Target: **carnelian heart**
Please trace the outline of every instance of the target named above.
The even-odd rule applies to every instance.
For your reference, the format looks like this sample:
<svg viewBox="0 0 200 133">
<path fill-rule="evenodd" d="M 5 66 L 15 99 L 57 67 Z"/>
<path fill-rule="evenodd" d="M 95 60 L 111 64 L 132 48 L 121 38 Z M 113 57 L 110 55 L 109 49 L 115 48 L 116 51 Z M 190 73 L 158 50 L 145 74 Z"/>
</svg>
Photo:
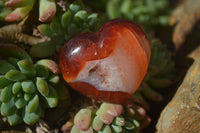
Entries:
<svg viewBox="0 0 200 133">
<path fill-rule="evenodd" d="M 63 47 L 61 51 L 60 58 L 60 66 L 62 74 L 64 78 L 69 84 L 72 88 L 86 96 L 99 100 L 115 103 L 122 103 L 129 99 L 132 95 L 137 89 L 142 81 L 146 73 L 150 57 L 150 45 L 147 37 L 141 28 L 131 22 L 124 20 L 120 19 L 116 19 L 108 22 L 102 26 L 98 32 L 94 33 L 83 33 L 76 36 L 69 40 Z"/>
</svg>

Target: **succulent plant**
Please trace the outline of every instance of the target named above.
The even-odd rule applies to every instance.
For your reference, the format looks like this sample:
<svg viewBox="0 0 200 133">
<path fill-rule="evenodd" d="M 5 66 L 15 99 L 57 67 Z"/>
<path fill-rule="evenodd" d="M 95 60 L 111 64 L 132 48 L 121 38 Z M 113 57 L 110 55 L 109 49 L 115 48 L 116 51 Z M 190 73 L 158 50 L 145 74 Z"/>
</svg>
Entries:
<svg viewBox="0 0 200 133">
<path fill-rule="evenodd" d="M 5 5 L 14 9 L 10 14 L 5 17 L 5 20 L 9 22 L 13 21 L 17 21 L 23 18 L 28 15 L 33 8 L 35 3 L 37 3 L 37 0 L 6 0 Z M 56 4 L 55 0 L 39 0 L 39 21 L 44 22 L 48 21 L 55 15 L 56 11 Z"/>
<path fill-rule="evenodd" d="M 107 11 L 107 13 L 110 19 L 119 18 L 124 18 L 134 22 L 138 22 L 142 24 L 143 25 L 145 30 L 148 30 L 153 28 L 153 26 L 166 25 L 168 24 L 168 18 L 169 10 L 168 1 L 164 0 L 158 0 L 160 1 L 154 0 L 113 0 L 109 0 L 106 7 Z"/>
<path fill-rule="evenodd" d="M 123 107 L 123 106 L 119 104 L 103 103 L 102 103 L 98 109 L 95 109 L 91 107 L 84 108 L 80 110 L 79 111 L 75 116 L 74 119 L 74 125 L 72 124 L 68 124 L 71 128 L 71 132 L 69 133 L 83 133 L 81 132 L 87 133 L 91 133 L 95 132 L 100 133 L 127 133 L 131 132 L 132 133 L 136 133 L 140 132 L 141 129 L 148 125 L 151 120 L 150 119 L 146 114 L 145 110 L 142 108 L 138 106 L 131 104 L 128 105 Z"/>
<path fill-rule="evenodd" d="M 1 115 L 5 117 L 10 125 L 15 125 L 23 121 L 28 125 L 32 125 L 38 121 L 43 114 L 45 108 L 53 108 L 57 106 L 59 98 L 58 95 L 59 89 L 63 87 L 57 87 L 60 82 L 59 71 L 58 65 L 52 60 L 48 59 L 42 59 L 38 61 L 34 64 L 30 56 L 22 49 L 14 45 L 6 44 L 0 44 L 0 54 L 4 57 L 0 61 L 0 111 Z"/>
<path fill-rule="evenodd" d="M 151 45 L 151 49 L 152 53 L 151 54 L 150 65 L 148 69 L 148 78 L 145 79 L 145 80 L 151 87 L 156 88 L 165 88 L 172 84 L 172 79 L 175 75 L 174 74 L 174 63 L 172 60 L 172 55 L 167 49 L 166 45 L 162 44 L 162 43 L 160 40 L 151 38 L 153 39 L 150 39 Z"/>
<path fill-rule="evenodd" d="M 78 33 L 80 33 L 90 31 L 95 31 L 98 29 L 99 23 L 98 15 L 96 13 L 88 14 L 86 10 L 84 8 L 82 2 L 78 1 L 76 1 L 68 5 L 68 11 L 60 13 L 52 18 L 52 20 L 50 24 L 42 24 L 38 26 L 39 31 L 46 36 L 48 36 L 52 40 L 40 43 L 32 47 L 31 51 L 32 55 L 39 57 L 43 57 L 48 56 L 55 52 L 57 48 L 58 49 L 61 48 L 68 39 Z M 45 53 L 40 51 L 44 51 L 45 48 Z"/>
</svg>

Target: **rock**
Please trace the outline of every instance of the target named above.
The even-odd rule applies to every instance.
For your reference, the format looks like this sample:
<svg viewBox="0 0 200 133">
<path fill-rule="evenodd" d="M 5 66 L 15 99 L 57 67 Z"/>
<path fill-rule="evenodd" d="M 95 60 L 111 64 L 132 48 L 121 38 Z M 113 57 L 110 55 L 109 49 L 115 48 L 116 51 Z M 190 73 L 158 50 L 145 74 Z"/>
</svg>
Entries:
<svg viewBox="0 0 200 133">
<path fill-rule="evenodd" d="M 197 53 L 199 50 L 199 48 L 189 55 L 195 59 L 195 61 L 188 71 L 182 83 L 178 89 L 175 95 L 168 105 L 165 108 L 162 112 L 160 117 L 156 126 L 157 130 L 157 133 L 199 133 L 200 129 L 200 55 L 198 59 L 197 58 Z"/>
</svg>

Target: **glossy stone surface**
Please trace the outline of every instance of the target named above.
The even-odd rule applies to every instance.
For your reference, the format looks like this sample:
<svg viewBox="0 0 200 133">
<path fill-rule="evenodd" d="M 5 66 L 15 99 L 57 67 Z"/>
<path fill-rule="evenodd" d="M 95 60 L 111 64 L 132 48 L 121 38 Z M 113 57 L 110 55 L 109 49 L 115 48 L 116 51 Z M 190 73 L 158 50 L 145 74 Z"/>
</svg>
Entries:
<svg viewBox="0 0 200 133">
<path fill-rule="evenodd" d="M 136 91 L 143 79 L 146 73 L 150 57 L 150 45 L 147 37 L 140 27 L 128 21 L 120 19 L 116 19 L 108 22 L 102 26 L 98 32 L 94 33 L 83 33 L 76 36 L 69 40 L 63 47 L 61 51 L 60 58 L 60 66 L 62 74 L 64 78 L 69 84 L 72 88 L 81 93 L 92 98 L 108 102 L 117 103 L 122 103 L 129 99 L 134 92 Z"/>
</svg>

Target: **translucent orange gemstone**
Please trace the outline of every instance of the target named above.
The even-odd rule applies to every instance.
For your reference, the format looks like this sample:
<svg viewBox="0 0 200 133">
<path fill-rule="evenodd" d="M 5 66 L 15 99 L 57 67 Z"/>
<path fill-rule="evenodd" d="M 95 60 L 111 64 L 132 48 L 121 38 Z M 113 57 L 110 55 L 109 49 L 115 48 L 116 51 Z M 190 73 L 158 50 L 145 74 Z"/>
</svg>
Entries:
<svg viewBox="0 0 200 133">
<path fill-rule="evenodd" d="M 134 92 L 136 91 L 143 79 L 146 73 L 150 57 L 150 45 L 147 37 L 140 27 L 133 23 L 132 22 L 120 19 L 116 19 L 108 22 L 102 26 L 98 32 L 94 33 L 83 33 L 76 36 L 71 39 L 63 46 L 60 57 L 60 66 L 63 77 L 68 82 L 71 87 L 82 94 L 98 100 L 115 103 L 122 103 L 129 99 Z"/>
</svg>

